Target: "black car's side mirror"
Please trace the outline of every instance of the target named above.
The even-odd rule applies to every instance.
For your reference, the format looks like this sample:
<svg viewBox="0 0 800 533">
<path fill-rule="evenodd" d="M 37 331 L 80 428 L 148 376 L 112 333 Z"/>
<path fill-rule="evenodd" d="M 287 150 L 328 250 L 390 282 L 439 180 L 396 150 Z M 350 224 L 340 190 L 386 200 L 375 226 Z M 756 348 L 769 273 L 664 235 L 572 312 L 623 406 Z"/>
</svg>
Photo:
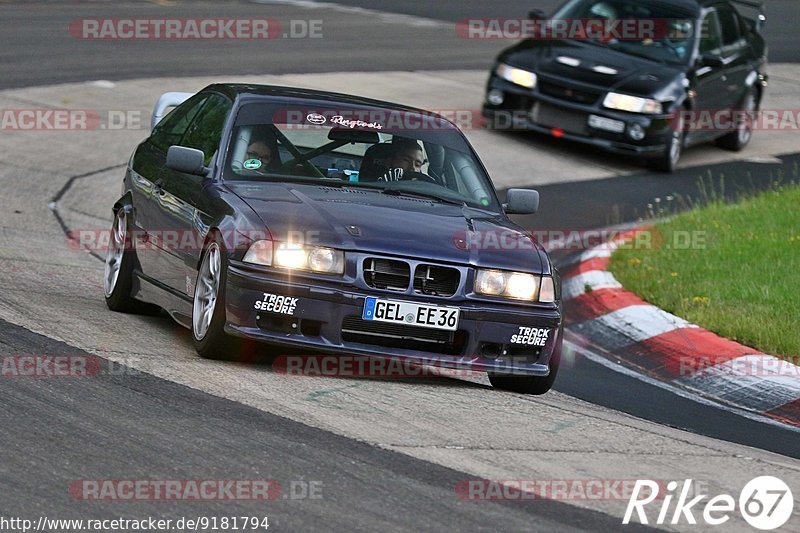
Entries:
<svg viewBox="0 0 800 533">
<path fill-rule="evenodd" d="M 204 166 L 205 156 L 202 150 L 176 145 L 172 145 L 168 150 L 166 162 L 166 166 L 170 169 L 185 173 L 203 176 L 208 176 L 209 168 Z"/>
<path fill-rule="evenodd" d="M 701 66 L 706 66 L 714 68 L 718 68 L 723 67 L 725 63 L 722 57 L 716 54 L 705 53 L 700 56 L 700 62 L 699 60 Z"/>
<path fill-rule="evenodd" d="M 509 189 L 507 192 L 507 201 L 503 205 L 504 211 L 508 214 L 533 214 L 538 210 L 539 204 L 539 195 L 538 191 L 531 189 Z"/>
<path fill-rule="evenodd" d="M 546 19 L 547 17 L 546 13 L 543 10 L 539 9 L 533 9 L 529 11 L 528 16 L 529 19 Z"/>
</svg>

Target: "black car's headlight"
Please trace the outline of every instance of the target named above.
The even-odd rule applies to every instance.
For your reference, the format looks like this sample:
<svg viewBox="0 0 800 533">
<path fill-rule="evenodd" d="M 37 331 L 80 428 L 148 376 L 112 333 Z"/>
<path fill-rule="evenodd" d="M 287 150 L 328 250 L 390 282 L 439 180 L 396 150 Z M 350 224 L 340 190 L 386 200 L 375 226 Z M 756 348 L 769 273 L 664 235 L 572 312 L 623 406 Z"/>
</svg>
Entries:
<svg viewBox="0 0 800 533">
<path fill-rule="evenodd" d="M 479 269 L 476 276 L 474 290 L 478 294 L 493 296 L 500 296 L 514 299 L 550 303 L 555 301 L 555 286 L 552 276 L 541 276 L 525 273 L 495 270 Z"/>
<path fill-rule="evenodd" d="M 662 104 L 658 101 L 652 99 L 617 93 L 608 92 L 603 102 L 603 106 L 610 109 L 625 111 L 636 113 L 651 114 L 659 114 L 663 112 Z"/>
<path fill-rule="evenodd" d="M 322 273 L 337 274 L 344 274 L 344 255 L 343 251 L 331 248 L 318 246 L 311 246 L 288 242 L 276 242 L 265 240 L 260 240 L 253 243 L 246 253 L 243 260 L 249 263 Z"/>
<path fill-rule="evenodd" d="M 503 63 L 499 63 L 494 72 L 501 78 L 518 85 L 529 88 L 535 88 L 537 81 L 537 75 L 532 72 L 514 67 Z"/>
</svg>

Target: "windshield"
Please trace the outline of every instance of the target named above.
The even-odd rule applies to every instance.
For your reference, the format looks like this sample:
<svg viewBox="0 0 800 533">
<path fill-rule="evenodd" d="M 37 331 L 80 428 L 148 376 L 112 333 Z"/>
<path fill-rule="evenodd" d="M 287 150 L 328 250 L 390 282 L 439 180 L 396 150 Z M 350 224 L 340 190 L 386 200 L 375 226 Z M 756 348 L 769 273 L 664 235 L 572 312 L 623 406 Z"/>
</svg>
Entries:
<svg viewBox="0 0 800 533">
<path fill-rule="evenodd" d="M 601 22 L 604 29 L 602 38 L 593 38 L 589 34 L 580 40 L 593 44 L 605 46 L 628 54 L 661 62 L 685 64 L 692 55 L 696 23 L 691 14 L 659 4 L 640 2 L 633 0 L 571 0 L 555 13 L 553 19 L 576 21 L 582 21 L 584 26 L 591 28 L 589 21 L 593 23 Z"/>
<path fill-rule="evenodd" d="M 461 134 L 453 125 L 443 119 L 411 112 L 389 110 L 345 108 L 341 109 L 288 107 L 265 104 L 248 104 L 241 107 L 235 123 L 223 173 L 225 180 L 306 182 L 335 186 L 359 187 L 390 194 L 404 194 L 494 211 L 501 211 L 494 189 L 485 172 Z"/>
</svg>

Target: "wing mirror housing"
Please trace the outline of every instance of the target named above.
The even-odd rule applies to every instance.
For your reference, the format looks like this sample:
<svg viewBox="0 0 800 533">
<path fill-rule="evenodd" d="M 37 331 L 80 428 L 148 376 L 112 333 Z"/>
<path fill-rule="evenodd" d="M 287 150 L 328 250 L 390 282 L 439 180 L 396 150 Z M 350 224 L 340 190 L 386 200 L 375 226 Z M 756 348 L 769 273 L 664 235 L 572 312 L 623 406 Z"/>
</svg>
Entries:
<svg viewBox="0 0 800 533">
<path fill-rule="evenodd" d="M 531 189 L 509 189 L 507 192 L 507 201 L 503 205 L 504 211 L 508 214 L 533 214 L 538 210 L 540 197 L 539 191 Z"/>
<path fill-rule="evenodd" d="M 176 145 L 172 145 L 168 150 L 166 161 L 166 166 L 170 169 L 185 173 L 203 176 L 208 176 L 210 169 L 204 165 L 205 157 L 203 151 L 197 149 Z"/>
</svg>

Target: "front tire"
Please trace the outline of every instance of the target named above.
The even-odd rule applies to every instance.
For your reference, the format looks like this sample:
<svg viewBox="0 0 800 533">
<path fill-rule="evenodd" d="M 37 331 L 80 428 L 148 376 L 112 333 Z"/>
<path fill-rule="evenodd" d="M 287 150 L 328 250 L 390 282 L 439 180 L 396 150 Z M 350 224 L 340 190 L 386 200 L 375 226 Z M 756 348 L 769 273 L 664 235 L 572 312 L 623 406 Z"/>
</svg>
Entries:
<svg viewBox="0 0 800 533">
<path fill-rule="evenodd" d="M 235 358 L 238 353 L 238 341 L 223 332 L 226 320 L 225 309 L 225 289 L 227 265 L 227 259 L 222 242 L 216 237 L 205 246 L 195 286 L 192 314 L 192 336 L 195 349 L 201 357 L 222 360 L 230 360 Z"/>
<path fill-rule="evenodd" d="M 116 312 L 152 314 L 158 311 L 158 307 L 136 300 L 131 296 L 136 258 L 132 239 L 129 233 L 128 214 L 124 209 L 120 208 L 115 214 L 108 247 L 106 254 L 103 283 L 106 306 L 111 310 Z"/>
<path fill-rule="evenodd" d="M 655 170 L 666 173 L 673 173 L 677 168 L 677 164 L 681 157 L 685 142 L 685 129 L 683 112 L 682 111 L 677 114 L 677 123 L 667 145 L 664 150 L 658 157 L 648 160 L 648 165 Z"/>
</svg>

